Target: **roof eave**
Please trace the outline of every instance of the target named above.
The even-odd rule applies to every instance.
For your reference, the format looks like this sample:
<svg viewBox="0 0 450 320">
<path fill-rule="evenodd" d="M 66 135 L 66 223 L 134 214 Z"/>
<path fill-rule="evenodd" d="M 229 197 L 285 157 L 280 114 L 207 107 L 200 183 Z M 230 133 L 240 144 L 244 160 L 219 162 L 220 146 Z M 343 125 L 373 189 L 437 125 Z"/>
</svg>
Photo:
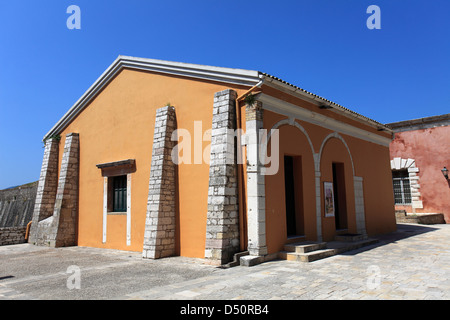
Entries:
<svg viewBox="0 0 450 320">
<path fill-rule="evenodd" d="M 345 115 L 350 118 L 358 121 L 363 122 L 375 128 L 379 131 L 385 131 L 391 134 L 393 133 L 393 130 L 385 125 L 348 109 L 338 104 L 316 95 L 298 87 L 281 80 L 273 76 L 267 74 L 261 73 L 261 76 L 264 82 L 269 85 L 273 84 L 279 87 L 286 89 L 291 92 L 295 95 L 299 96 L 304 99 L 319 106 L 326 106 L 330 108 L 333 112 L 338 112 Z"/>
<path fill-rule="evenodd" d="M 251 70 L 227 68 L 202 65 L 133 57 L 120 55 L 103 73 L 68 111 L 51 129 L 44 137 L 43 140 L 53 137 L 61 133 L 73 120 L 95 97 L 122 69 L 127 68 L 173 75 L 227 83 L 252 87 L 263 83 L 272 84 L 285 89 L 289 92 L 302 98 L 312 102 L 319 106 L 323 105 L 330 106 L 333 111 L 341 113 L 350 118 L 366 123 L 380 131 L 386 131 L 392 134 L 392 129 L 380 123 L 359 114 L 343 107 L 335 103 L 265 73 Z"/>
</svg>

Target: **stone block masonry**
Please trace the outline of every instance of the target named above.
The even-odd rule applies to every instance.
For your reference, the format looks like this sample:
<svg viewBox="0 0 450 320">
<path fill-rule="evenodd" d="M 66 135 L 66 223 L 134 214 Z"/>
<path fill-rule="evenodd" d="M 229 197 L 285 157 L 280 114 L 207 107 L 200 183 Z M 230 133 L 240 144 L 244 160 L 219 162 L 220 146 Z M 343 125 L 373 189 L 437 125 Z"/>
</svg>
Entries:
<svg viewBox="0 0 450 320">
<path fill-rule="evenodd" d="M 231 261 L 234 253 L 238 252 L 240 243 L 239 238 L 239 217 L 236 155 L 234 142 L 236 125 L 235 104 L 237 93 L 231 89 L 215 93 L 214 100 L 211 139 L 211 146 L 209 180 L 207 221 L 205 249 L 205 258 L 210 260 L 213 264 L 224 264 Z"/>
<path fill-rule="evenodd" d="M 66 137 L 59 178 L 58 185 L 54 202 L 53 214 L 49 217 L 38 222 L 37 229 L 32 237 L 30 235 L 30 242 L 40 245 L 55 247 L 71 246 L 77 244 L 78 194 L 79 162 L 79 135 L 76 133 L 69 133 Z M 37 212 L 36 216 L 42 216 L 42 213 Z"/>
<path fill-rule="evenodd" d="M 32 183 L 13 188 L 0 191 L 0 246 L 18 244 L 26 242 L 25 236 L 28 223 L 32 220 L 34 206 L 38 185 L 38 181 Z"/>
<path fill-rule="evenodd" d="M 32 220 L 37 191 L 38 181 L 16 187 L 3 190 L 0 190 L 0 228 L 9 227 L 24 227 Z"/>
<path fill-rule="evenodd" d="M 361 177 L 354 176 L 354 183 L 355 205 L 355 209 L 356 223 L 357 233 L 361 234 L 365 236 L 367 235 L 365 217 L 364 201 L 363 178 Z"/>
<path fill-rule="evenodd" d="M 148 197 L 143 249 L 143 258 L 155 259 L 175 255 L 176 210 L 175 206 L 176 196 L 176 166 L 172 158 L 172 151 L 176 142 L 171 140 L 172 133 L 176 128 L 176 117 L 174 107 L 167 106 L 157 110 L 156 114 L 150 176 Z"/>
<path fill-rule="evenodd" d="M 260 135 L 263 128 L 263 106 L 261 102 L 256 101 L 251 105 L 247 105 L 246 110 L 247 148 L 247 194 L 248 238 L 248 251 L 251 256 L 264 256 L 268 253 L 267 249 L 265 227 L 266 222 L 265 215 L 265 177 L 262 173 L 263 167 L 260 157 Z"/>
<path fill-rule="evenodd" d="M 39 222 L 53 215 L 55 201 L 58 183 L 58 163 L 59 141 L 56 139 L 49 139 L 45 141 L 45 147 L 39 182 L 38 185 L 34 209 L 30 231 L 29 242 L 32 243 L 37 243 L 38 227 Z"/>
<path fill-rule="evenodd" d="M 24 243 L 25 239 L 26 227 L 7 227 L 3 228 L 0 228 L 0 246 L 5 245 L 10 245 Z"/>
<path fill-rule="evenodd" d="M 405 210 L 396 210 L 396 222 L 399 223 L 406 223 L 423 224 L 427 225 L 434 224 L 444 224 L 446 223 L 444 217 L 445 216 L 441 213 L 431 213 L 411 214 L 407 214 Z"/>
</svg>

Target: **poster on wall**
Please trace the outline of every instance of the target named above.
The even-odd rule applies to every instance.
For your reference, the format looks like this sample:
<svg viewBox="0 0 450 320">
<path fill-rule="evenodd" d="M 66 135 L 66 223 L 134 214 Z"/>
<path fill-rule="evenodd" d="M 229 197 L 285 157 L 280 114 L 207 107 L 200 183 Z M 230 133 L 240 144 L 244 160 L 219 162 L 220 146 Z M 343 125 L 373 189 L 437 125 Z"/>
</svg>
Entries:
<svg viewBox="0 0 450 320">
<path fill-rule="evenodd" d="M 324 189 L 325 209 L 325 217 L 333 217 L 335 213 L 334 208 L 334 200 L 333 187 L 333 183 L 331 182 L 324 182 Z"/>
</svg>

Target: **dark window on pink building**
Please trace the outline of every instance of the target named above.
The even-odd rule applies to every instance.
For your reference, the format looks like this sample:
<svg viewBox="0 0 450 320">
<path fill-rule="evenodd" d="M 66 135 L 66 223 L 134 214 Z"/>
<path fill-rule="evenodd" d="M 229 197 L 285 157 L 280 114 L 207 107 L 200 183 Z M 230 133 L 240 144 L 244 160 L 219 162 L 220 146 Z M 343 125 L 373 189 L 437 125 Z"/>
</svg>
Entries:
<svg viewBox="0 0 450 320">
<path fill-rule="evenodd" d="M 407 170 L 392 170 L 393 179 L 394 195 L 395 205 L 411 205 L 411 197 L 410 184 L 409 175 Z"/>
</svg>

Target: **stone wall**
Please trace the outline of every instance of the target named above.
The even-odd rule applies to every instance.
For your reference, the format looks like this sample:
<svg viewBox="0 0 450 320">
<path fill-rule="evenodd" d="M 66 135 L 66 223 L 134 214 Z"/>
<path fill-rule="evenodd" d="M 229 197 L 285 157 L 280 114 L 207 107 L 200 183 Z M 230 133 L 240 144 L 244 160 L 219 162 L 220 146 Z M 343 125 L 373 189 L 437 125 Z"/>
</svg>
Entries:
<svg viewBox="0 0 450 320">
<path fill-rule="evenodd" d="M 32 219 L 33 211 L 35 203 L 38 182 L 34 182 L 17 187 L 4 190 L 0 190 L 0 228 L 9 227 L 25 227 Z"/>
<path fill-rule="evenodd" d="M 0 246 L 7 245 L 11 245 L 16 244 L 25 243 L 26 226 L 24 227 L 10 227 L 0 228 Z"/>
<path fill-rule="evenodd" d="M 397 124 L 388 124 L 394 128 L 395 138 L 390 145 L 390 156 L 392 169 L 407 169 L 410 181 L 412 202 L 410 205 L 396 205 L 396 209 L 402 209 L 406 210 L 410 213 L 443 213 L 446 223 L 450 223 L 450 208 L 448 201 L 450 181 L 444 177 L 441 171 L 444 166 L 448 166 L 449 155 L 445 150 L 448 144 L 450 133 L 450 126 L 448 122 L 448 115 L 426 118 L 421 121 L 411 121 L 411 127 L 408 122 Z M 423 129 L 418 129 L 419 122 L 423 122 L 419 127 Z M 433 120 L 440 120 L 436 122 Z"/>
<path fill-rule="evenodd" d="M 397 223 L 410 223 L 430 225 L 431 224 L 445 224 L 446 222 L 442 213 L 417 214 L 407 214 L 406 211 L 402 210 L 396 210 L 396 219 Z"/>
</svg>

